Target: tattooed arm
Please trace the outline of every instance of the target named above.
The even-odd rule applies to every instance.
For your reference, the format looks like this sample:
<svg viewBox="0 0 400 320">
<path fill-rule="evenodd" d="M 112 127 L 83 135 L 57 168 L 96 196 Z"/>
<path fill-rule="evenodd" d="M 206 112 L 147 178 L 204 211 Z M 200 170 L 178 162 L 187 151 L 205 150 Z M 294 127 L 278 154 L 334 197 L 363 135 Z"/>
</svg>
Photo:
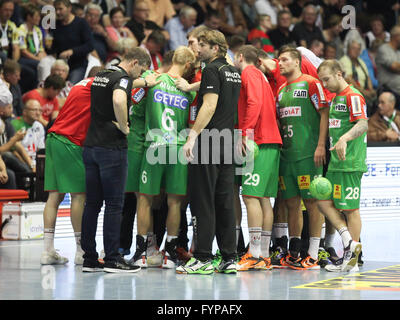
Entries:
<svg viewBox="0 0 400 320">
<path fill-rule="evenodd" d="M 350 141 L 356 139 L 368 130 L 368 120 L 364 119 L 360 119 L 353 127 L 352 129 L 351 129 L 343 135 L 342 135 L 336 144 L 331 149 L 330 147 L 330 151 L 336 150 L 337 153 L 340 160 L 345 160 L 347 144 L 347 141 Z"/>
</svg>

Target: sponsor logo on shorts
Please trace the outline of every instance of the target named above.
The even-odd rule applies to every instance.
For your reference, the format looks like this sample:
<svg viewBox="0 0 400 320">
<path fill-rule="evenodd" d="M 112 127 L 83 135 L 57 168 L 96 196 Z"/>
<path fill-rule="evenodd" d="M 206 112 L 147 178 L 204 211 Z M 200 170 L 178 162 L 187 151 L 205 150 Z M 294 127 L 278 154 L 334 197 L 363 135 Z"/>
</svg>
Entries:
<svg viewBox="0 0 400 320">
<path fill-rule="evenodd" d="M 288 107 L 280 108 L 279 112 L 280 116 L 280 118 L 291 117 L 301 117 L 301 107 L 299 106 L 296 106 L 292 107 Z"/>
<path fill-rule="evenodd" d="M 302 175 L 297 177 L 298 179 L 298 185 L 300 190 L 304 190 L 309 189 L 310 185 L 310 175 Z"/>
<path fill-rule="evenodd" d="M 335 106 L 335 111 L 342 112 L 347 112 L 347 106 L 344 104 L 338 104 L 336 105 Z"/>
<path fill-rule="evenodd" d="M 339 119 L 329 119 L 329 128 L 340 128 L 341 126 L 341 120 Z"/>
<path fill-rule="evenodd" d="M 293 92 L 293 97 L 296 98 L 306 98 L 308 97 L 308 93 L 307 90 L 297 89 L 296 88 Z"/>
<path fill-rule="evenodd" d="M 333 198 L 336 199 L 341 199 L 341 185 L 334 184 Z"/>
</svg>

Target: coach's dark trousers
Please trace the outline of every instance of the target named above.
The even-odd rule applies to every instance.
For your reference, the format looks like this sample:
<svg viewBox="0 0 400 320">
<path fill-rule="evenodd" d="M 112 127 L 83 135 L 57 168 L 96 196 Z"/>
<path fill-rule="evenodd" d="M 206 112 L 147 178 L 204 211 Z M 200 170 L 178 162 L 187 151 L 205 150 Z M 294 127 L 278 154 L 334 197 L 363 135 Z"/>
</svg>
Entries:
<svg viewBox="0 0 400 320">
<path fill-rule="evenodd" d="M 194 238 L 195 244 L 194 257 L 203 261 L 212 258 L 212 245 L 215 235 L 216 237 L 218 246 L 224 260 L 233 259 L 236 257 L 236 247 L 235 216 L 233 202 L 234 180 L 234 170 L 235 168 L 233 164 L 215 164 L 209 163 L 207 164 L 189 164 L 189 178 L 188 182 L 190 198 L 190 209 L 194 220 Z M 220 161 L 223 162 L 223 156 Z M 199 147 L 199 153 L 201 152 Z"/>
</svg>

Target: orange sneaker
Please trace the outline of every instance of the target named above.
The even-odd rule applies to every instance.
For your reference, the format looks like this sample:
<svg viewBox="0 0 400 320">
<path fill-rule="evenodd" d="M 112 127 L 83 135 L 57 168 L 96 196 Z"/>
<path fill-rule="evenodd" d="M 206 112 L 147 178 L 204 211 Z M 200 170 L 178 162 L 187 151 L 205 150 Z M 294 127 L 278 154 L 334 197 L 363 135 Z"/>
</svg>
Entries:
<svg viewBox="0 0 400 320">
<path fill-rule="evenodd" d="M 283 268 L 291 268 L 291 266 L 295 264 L 300 262 L 302 260 L 301 257 L 296 258 L 294 257 L 288 252 L 286 256 L 282 258 L 281 257 L 280 264 L 282 267 Z"/>
<path fill-rule="evenodd" d="M 262 270 L 265 265 L 265 261 L 261 258 L 257 258 L 253 256 L 248 252 L 246 254 L 242 256 L 240 260 L 237 264 L 237 271 L 243 271 L 258 270 Z"/>
<path fill-rule="evenodd" d="M 263 270 L 272 270 L 273 268 L 271 261 L 271 258 L 269 257 L 267 258 L 260 256 L 261 260 L 262 258 L 264 262 L 264 265 L 262 269 Z"/>
<path fill-rule="evenodd" d="M 291 269 L 300 270 L 320 270 L 320 266 L 318 263 L 318 259 L 314 259 L 309 256 L 296 262 L 290 266 Z"/>
</svg>

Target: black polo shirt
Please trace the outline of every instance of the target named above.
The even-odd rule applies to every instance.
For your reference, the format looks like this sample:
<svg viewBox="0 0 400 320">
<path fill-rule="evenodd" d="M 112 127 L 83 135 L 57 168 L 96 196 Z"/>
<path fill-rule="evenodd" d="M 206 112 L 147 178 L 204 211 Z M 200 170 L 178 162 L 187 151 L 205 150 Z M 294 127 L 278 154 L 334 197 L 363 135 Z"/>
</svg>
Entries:
<svg viewBox="0 0 400 320">
<path fill-rule="evenodd" d="M 215 129 L 219 130 L 228 129 L 234 130 L 235 118 L 237 115 L 237 109 L 238 101 L 241 85 L 241 78 L 238 69 L 231 65 L 229 65 L 225 58 L 218 58 L 207 64 L 207 65 L 202 72 L 202 76 L 198 99 L 198 105 L 200 109 L 201 107 L 204 95 L 208 93 L 213 93 L 218 94 L 218 100 L 215 112 L 205 129 Z"/>
<path fill-rule="evenodd" d="M 126 71 L 118 66 L 116 66 L 100 72 L 96 76 L 91 87 L 91 120 L 84 145 L 90 147 L 97 146 L 107 148 L 118 149 L 127 148 L 127 136 L 121 132 L 112 121 L 117 121 L 115 116 L 112 97 L 115 89 L 120 89 L 126 92 L 127 96 L 127 114 L 132 88 L 132 80 L 126 72 Z"/>
</svg>

